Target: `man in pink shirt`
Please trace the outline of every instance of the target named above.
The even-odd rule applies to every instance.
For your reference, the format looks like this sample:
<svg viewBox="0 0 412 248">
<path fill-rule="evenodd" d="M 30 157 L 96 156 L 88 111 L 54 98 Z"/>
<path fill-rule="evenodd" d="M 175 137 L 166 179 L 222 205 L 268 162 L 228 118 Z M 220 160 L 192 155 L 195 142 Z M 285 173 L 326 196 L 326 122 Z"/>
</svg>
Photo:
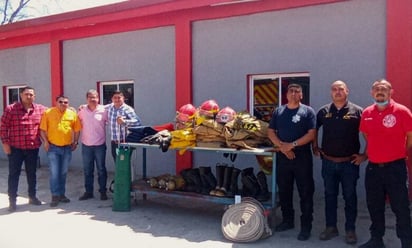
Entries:
<svg viewBox="0 0 412 248">
<path fill-rule="evenodd" d="M 107 183 L 107 172 L 105 164 L 107 146 L 106 148 L 106 124 L 108 120 L 107 112 L 104 106 L 99 104 L 99 96 L 97 91 L 93 89 L 88 90 L 86 96 L 88 104 L 80 109 L 78 115 L 82 125 L 81 137 L 82 147 L 82 153 L 84 174 L 85 192 L 78 200 L 85 200 L 93 198 L 94 172 L 94 165 L 96 165 L 98 176 L 98 181 L 100 196 L 100 200 L 107 200 L 108 198 L 106 193 L 107 189 L 106 185 Z"/>
</svg>

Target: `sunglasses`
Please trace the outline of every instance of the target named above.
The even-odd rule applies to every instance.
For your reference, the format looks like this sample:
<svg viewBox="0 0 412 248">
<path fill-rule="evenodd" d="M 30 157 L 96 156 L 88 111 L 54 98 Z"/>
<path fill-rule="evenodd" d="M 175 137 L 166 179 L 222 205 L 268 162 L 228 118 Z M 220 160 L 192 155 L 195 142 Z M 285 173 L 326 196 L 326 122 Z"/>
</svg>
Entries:
<svg viewBox="0 0 412 248">
<path fill-rule="evenodd" d="M 61 104 L 68 104 L 69 102 L 68 101 L 64 101 L 60 100 L 61 101 L 57 101 Z"/>
</svg>

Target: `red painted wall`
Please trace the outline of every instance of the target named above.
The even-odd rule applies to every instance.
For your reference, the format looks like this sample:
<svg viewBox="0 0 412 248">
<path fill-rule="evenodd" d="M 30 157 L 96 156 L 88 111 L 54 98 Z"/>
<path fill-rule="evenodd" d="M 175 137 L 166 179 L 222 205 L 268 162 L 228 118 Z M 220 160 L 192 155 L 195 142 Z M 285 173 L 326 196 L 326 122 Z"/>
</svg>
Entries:
<svg viewBox="0 0 412 248">
<path fill-rule="evenodd" d="M 386 77 L 391 82 L 394 89 L 394 99 L 412 109 L 412 0 L 397 0 L 395 1 L 387 0 L 387 48 L 386 53 L 387 57 L 386 68 Z M 409 185 L 412 185 L 412 159 L 408 159 L 408 163 Z M 409 187 L 409 198 L 412 199 L 412 187 Z M 412 158 L 412 149 L 409 152 L 409 158 Z"/>
</svg>

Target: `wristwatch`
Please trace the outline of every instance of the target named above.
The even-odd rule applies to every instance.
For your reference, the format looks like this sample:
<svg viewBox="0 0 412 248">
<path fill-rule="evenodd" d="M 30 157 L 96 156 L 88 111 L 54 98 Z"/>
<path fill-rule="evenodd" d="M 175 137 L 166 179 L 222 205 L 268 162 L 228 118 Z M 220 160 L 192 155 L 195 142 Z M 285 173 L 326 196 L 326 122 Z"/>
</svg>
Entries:
<svg viewBox="0 0 412 248">
<path fill-rule="evenodd" d="M 295 141 L 292 143 L 294 147 L 297 147 L 298 145 L 299 144 Z"/>
</svg>

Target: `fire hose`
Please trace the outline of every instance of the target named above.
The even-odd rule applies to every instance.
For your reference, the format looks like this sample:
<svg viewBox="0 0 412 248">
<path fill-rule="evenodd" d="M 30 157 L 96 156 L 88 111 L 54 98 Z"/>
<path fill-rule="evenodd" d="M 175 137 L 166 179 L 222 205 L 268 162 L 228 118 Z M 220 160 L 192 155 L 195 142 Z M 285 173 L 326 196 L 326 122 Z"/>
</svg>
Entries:
<svg viewBox="0 0 412 248">
<path fill-rule="evenodd" d="M 260 239 L 268 237 L 272 235 L 272 231 L 268 223 L 267 213 L 261 203 L 255 199 L 250 197 L 243 197 L 241 203 L 230 205 L 228 209 L 225 212 L 222 218 L 222 224 L 221 226 L 224 237 L 229 240 L 235 242 L 239 242 L 243 243 L 256 241 Z"/>
</svg>

